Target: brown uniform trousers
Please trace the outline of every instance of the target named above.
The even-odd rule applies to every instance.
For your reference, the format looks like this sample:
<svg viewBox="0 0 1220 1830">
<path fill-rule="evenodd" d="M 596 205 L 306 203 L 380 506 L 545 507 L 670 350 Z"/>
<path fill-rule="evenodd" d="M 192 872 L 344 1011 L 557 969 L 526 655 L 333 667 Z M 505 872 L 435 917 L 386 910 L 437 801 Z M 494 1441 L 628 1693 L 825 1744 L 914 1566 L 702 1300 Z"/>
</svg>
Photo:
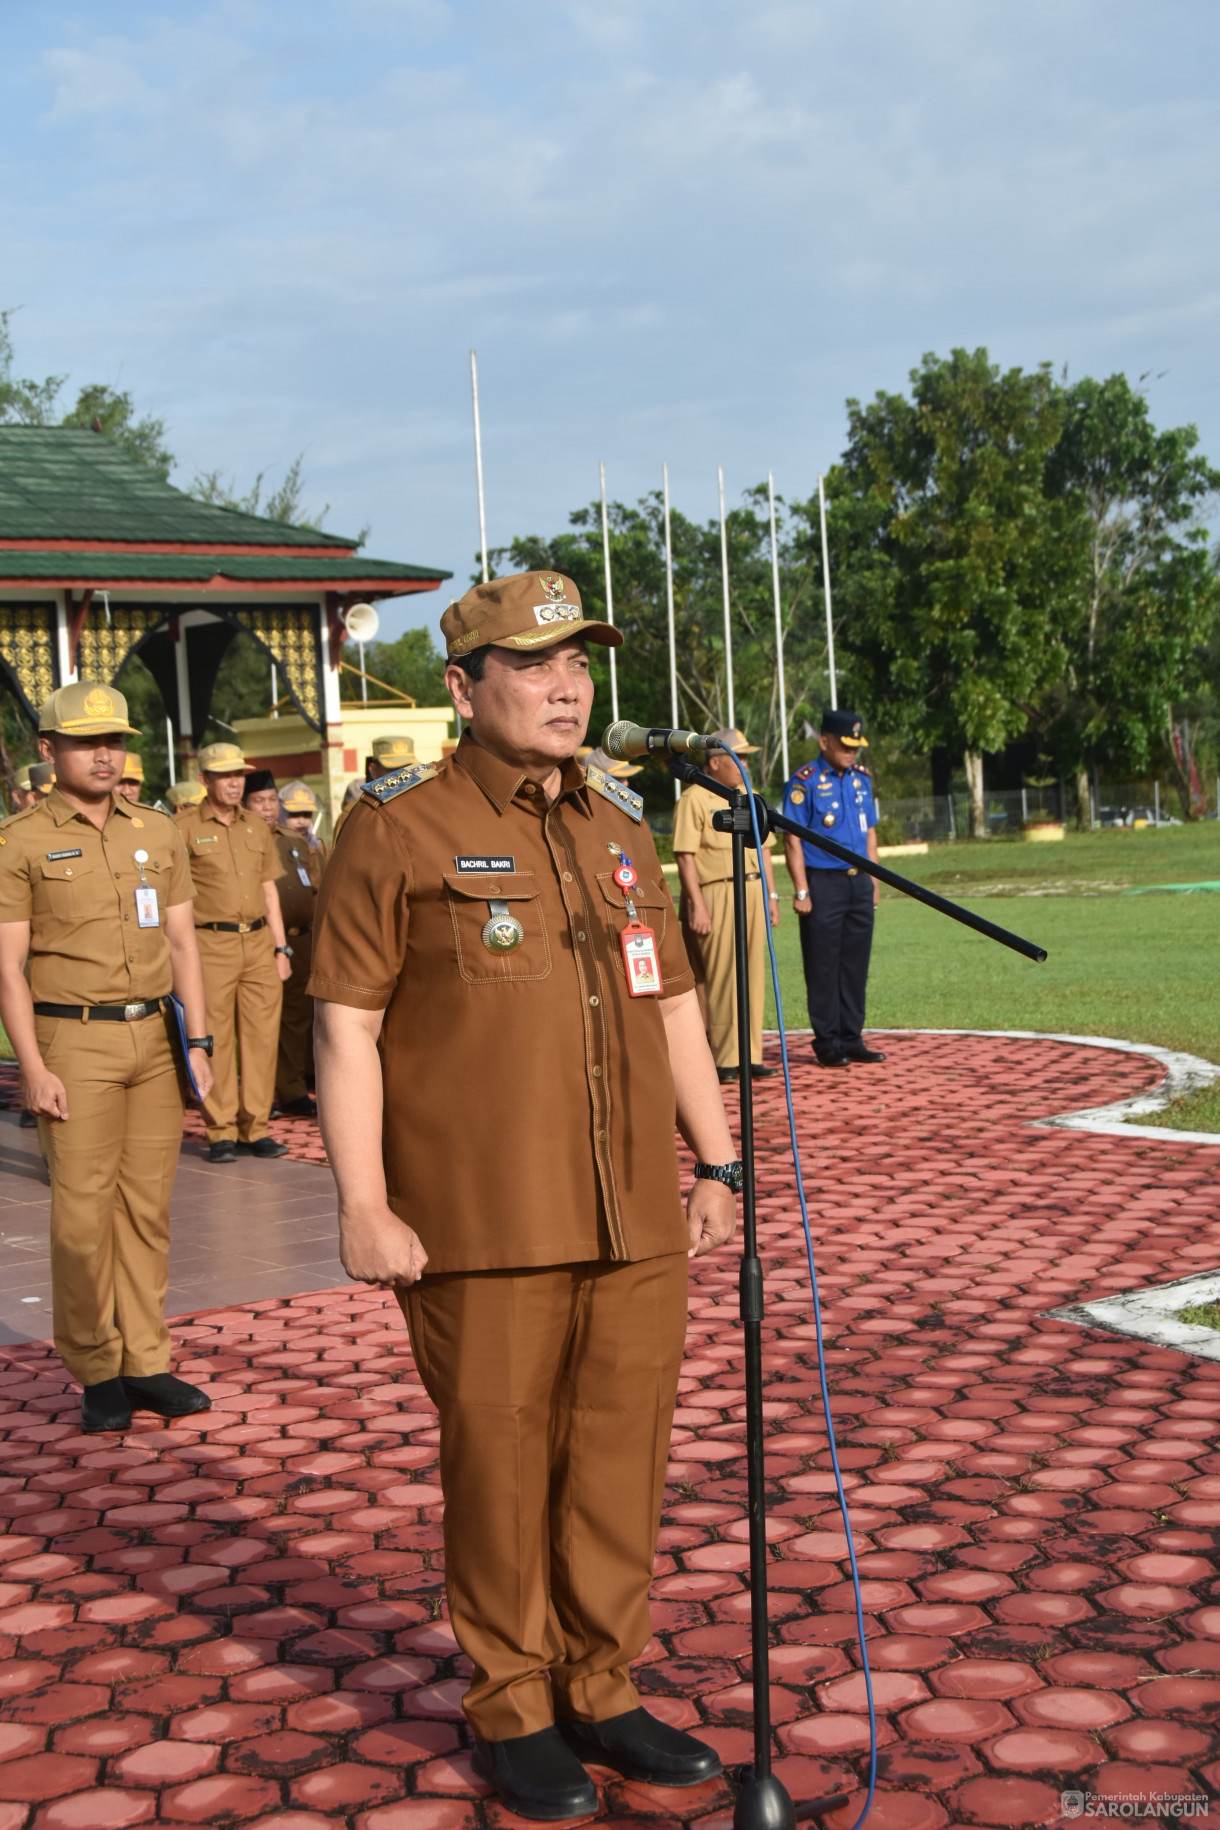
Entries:
<svg viewBox="0 0 1220 1830">
<path fill-rule="evenodd" d="M 313 924 L 317 893 L 327 854 L 324 848 L 312 849 L 307 837 L 277 825 L 273 832 L 285 875 L 278 880 L 278 889 L 287 938 L 292 950 L 292 976 L 284 982 L 275 1089 L 275 1098 L 282 1106 L 306 1096 L 313 1079 L 313 1001 L 306 991 L 312 967 Z M 308 884 L 301 882 L 301 869 L 310 879 Z"/>
<path fill-rule="evenodd" d="M 717 1067 L 739 1067 L 733 915 L 733 887 L 731 881 L 712 881 L 701 885 L 703 897 L 712 921 L 711 933 L 700 936 L 683 923 L 683 932 L 688 954 L 700 979 L 698 992 L 709 1042 Z M 747 881 L 747 920 L 752 1063 L 762 1063 L 767 940 L 766 936 L 767 906 L 761 878 L 756 875 Z"/>
<path fill-rule="evenodd" d="M 239 1138 L 243 1142 L 254 1142 L 268 1134 L 270 1109 L 274 1092 L 282 989 L 275 963 L 274 938 L 266 925 L 257 931 L 241 934 L 197 928 L 197 941 L 204 975 L 208 1026 L 214 1038 L 212 1091 L 202 1107 L 208 1141 Z"/>
<path fill-rule="evenodd" d="M 123 1375 L 145 1377 L 168 1370 L 171 1340 L 162 1315 L 168 1282 L 169 1203 L 180 1149 L 184 1103 L 178 1067 L 164 1016 L 129 1023 L 93 1022 L 39 1016 L 35 1019 L 38 1044 L 46 1067 L 62 1080 L 67 1094 L 68 1119 L 39 1121 L 40 1140 L 51 1172 L 50 1242 L 54 1344 L 69 1372 L 85 1386 Z"/>
<path fill-rule="evenodd" d="M 688 1259 L 673 1254 L 631 1263 L 604 1260 L 533 1269 L 429 1275 L 401 1295 L 417 1366 L 440 1415 L 447 1593 L 455 1635 L 475 1666 L 463 1709 L 480 1737 L 499 1740 L 544 1729 L 558 1714 L 593 1722 L 637 1707 L 640 1699 L 627 1669 L 650 1640 L 649 1590 L 686 1324 Z"/>
</svg>

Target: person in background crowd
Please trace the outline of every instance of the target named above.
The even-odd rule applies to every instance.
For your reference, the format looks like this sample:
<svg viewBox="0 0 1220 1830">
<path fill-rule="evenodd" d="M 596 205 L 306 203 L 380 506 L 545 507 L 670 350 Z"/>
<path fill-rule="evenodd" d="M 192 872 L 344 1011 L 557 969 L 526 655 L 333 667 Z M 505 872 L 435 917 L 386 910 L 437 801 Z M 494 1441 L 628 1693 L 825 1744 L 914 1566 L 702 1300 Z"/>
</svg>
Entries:
<svg viewBox="0 0 1220 1830">
<path fill-rule="evenodd" d="M 37 796 L 30 783 L 30 765 L 25 764 L 15 772 L 15 785 L 12 797 L 11 813 L 21 812 L 28 807 L 36 804 Z"/>
<path fill-rule="evenodd" d="M 142 760 L 138 753 L 128 751 L 125 757 L 122 775 L 115 791 L 129 803 L 136 804 L 141 800 L 142 790 L 145 777 Z"/>
<path fill-rule="evenodd" d="M 36 798 L 31 804 L 36 805 L 39 799 L 45 799 L 50 793 L 56 782 L 56 773 L 53 761 L 43 760 L 30 766 L 29 773 L 30 787 Z"/>
<path fill-rule="evenodd" d="M 259 813 L 272 830 L 283 871 L 278 888 L 287 938 L 292 948 L 292 976 L 284 983 L 273 1116 L 316 1117 L 316 1105 L 308 1090 L 313 1080 L 313 1002 L 306 991 L 311 965 L 314 909 L 328 850 L 313 835 L 312 826 L 318 810 L 317 800 L 304 782 L 294 781 L 275 794 L 267 790 L 261 772 L 249 778 L 245 803 Z M 252 793 L 249 783 L 258 783 Z"/>
<path fill-rule="evenodd" d="M 176 823 L 185 840 L 195 887 L 195 919 L 207 995 L 208 1024 L 215 1037 L 213 1089 L 203 1108 L 210 1163 L 229 1163 L 242 1152 L 261 1157 L 281 1157 L 287 1148 L 267 1133 L 275 1079 L 282 987 L 291 972 L 291 950 L 285 935 L 276 885 L 283 872 L 267 823 L 241 805 L 247 777 L 253 772 L 237 744 L 215 742 L 199 751 L 199 765 L 206 798 L 176 814 Z"/>
<path fill-rule="evenodd" d="M 740 1072 L 735 965 L 731 834 L 716 831 L 711 817 L 727 803 L 695 782 L 684 789 L 675 811 L 673 845 L 682 891 L 682 926 L 687 949 L 699 981 L 700 1001 L 720 1081 L 737 1081 Z M 774 926 L 780 917 L 770 852 L 775 838 L 768 834 L 764 848 L 767 900 L 763 900 L 754 846 L 747 845 L 746 860 L 752 1078 L 769 1077 L 777 1071 L 763 1064 L 763 1030 L 766 948 L 765 921 Z M 703 767 L 705 772 L 733 787 L 741 787 L 743 778 L 731 757 L 713 750 Z M 749 755 L 757 752 L 739 729 L 723 729 L 715 735 L 736 754 Z"/>
<path fill-rule="evenodd" d="M 165 799 L 176 815 L 180 813 L 186 808 L 199 805 L 205 799 L 206 791 L 202 782 L 197 780 L 187 780 L 170 785 L 166 791 Z"/>
</svg>

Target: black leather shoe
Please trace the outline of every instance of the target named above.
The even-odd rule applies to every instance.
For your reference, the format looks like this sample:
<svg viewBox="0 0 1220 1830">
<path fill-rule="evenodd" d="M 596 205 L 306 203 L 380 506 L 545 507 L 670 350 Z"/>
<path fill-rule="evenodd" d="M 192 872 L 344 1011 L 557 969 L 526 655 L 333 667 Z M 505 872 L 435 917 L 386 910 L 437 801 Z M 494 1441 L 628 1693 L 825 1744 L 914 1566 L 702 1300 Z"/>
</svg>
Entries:
<svg viewBox="0 0 1220 1830">
<path fill-rule="evenodd" d="M 779 1070 L 767 1065 L 752 1062 L 750 1072 L 752 1080 L 774 1077 Z"/>
<path fill-rule="evenodd" d="M 211 1410 L 211 1400 L 204 1391 L 167 1373 L 143 1377 L 123 1376 L 121 1383 L 132 1411 L 149 1411 L 164 1417 L 181 1417 Z"/>
<path fill-rule="evenodd" d="M 288 1154 L 288 1147 L 268 1135 L 252 1143 L 239 1141 L 236 1147 L 237 1152 L 242 1155 L 251 1155 L 258 1158 L 278 1158 Z"/>
<path fill-rule="evenodd" d="M 122 1378 L 115 1377 L 83 1388 L 81 1410 L 82 1429 L 87 1433 L 127 1431 L 132 1425 L 132 1411 Z"/>
<path fill-rule="evenodd" d="M 850 1057 L 843 1051 L 836 1049 L 819 1050 L 815 1048 L 814 1053 L 818 1065 L 825 1068 L 844 1068 L 850 1066 Z"/>
<path fill-rule="evenodd" d="M 737 1083 L 739 1076 L 738 1068 L 722 1067 L 717 1067 L 716 1071 L 718 1079 L 721 1084 Z"/>
<path fill-rule="evenodd" d="M 513 1813 L 532 1820 L 555 1821 L 594 1816 L 598 1809 L 597 1789 L 554 1725 L 526 1735 L 499 1740 L 476 1739 L 472 1762 L 475 1771 L 492 1784 L 500 1801 Z"/>
<path fill-rule="evenodd" d="M 303 1118 L 317 1118 L 317 1108 L 315 1100 L 307 1094 L 286 1103 L 279 1107 L 279 1115 L 283 1116 Z M 274 1108 L 271 1116 L 277 1116 Z"/>
<path fill-rule="evenodd" d="M 237 1161 L 237 1147 L 235 1141 L 231 1139 L 221 1139 L 209 1145 L 206 1155 L 206 1160 L 211 1163 L 228 1163 Z"/>
<path fill-rule="evenodd" d="M 722 1770 L 720 1758 L 712 1747 L 656 1718 L 642 1706 L 592 1724 L 564 1718 L 555 1724 L 568 1747 L 584 1763 L 610 1767 L 628 1779 L 659 1786 L 692 1787 L 718 1776 Z"/>
<path fill-rule="evenodd" d="M 848 1048 L 844 1052 L 848 1061 L 856 1063 L 882 1063 L 886 1058 L 884 1053 L 861 1044 L 857 1047 Z"/>
</svg>

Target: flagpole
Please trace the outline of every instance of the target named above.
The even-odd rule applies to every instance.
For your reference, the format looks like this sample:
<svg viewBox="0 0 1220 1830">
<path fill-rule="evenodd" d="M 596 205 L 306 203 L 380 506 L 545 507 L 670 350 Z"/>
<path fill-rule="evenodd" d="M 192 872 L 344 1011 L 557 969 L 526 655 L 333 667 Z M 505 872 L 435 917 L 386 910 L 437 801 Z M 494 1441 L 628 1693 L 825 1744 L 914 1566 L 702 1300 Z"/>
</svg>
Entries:
<svg viewBox="0 0 1220 1830">
<path fill-rule="evenodd" d="M 483 581 L 488 582 L 490 577 L 488 559 L 485 512 L 484 485 L 476 352 L 472 349 L 470 353 L 472 400 L 481 556 Z"/>
<path fill-rule="evenodd" d="M 607 621 L 613 626 L 614 622 L 610 544 L 606 488 L 605 464 L 602 460 L 599 464 L 601 497 L 601 510 Z M 612 720 L 618 722 L 619 711 L 615 649 L 612 645 L 608 650 L 609 664 Z"/>
<path fill-rule="evenodd" d="M 677 728 L 679 720 L 674 596 L 669 483 L 668 466 L 666 461 L 663 465 L 663 498 L 668 634 L 671 696 L 671 726 Z M 674 797 L 676 802 L 681 792 L 681 783 L 675 775 L 674 782 Z"/>
<path fill-rule="evenodd" d="M 776 640 L 777 682 L 780 713 L 782 777 L 786 785 L 789 775 L 788 728 L 784 655 L 784 641 L 773 473 L 768 472 L 768 489 L 772 572 Z"/>
<path fill-rule="evenodd" d="M 827 636 L 829 687 L 831 709 L 837 709 L 837 692 L 828 547 L 826 512 L 823 475 L 819 473 L 818 484 L 822 554 L 822 565 Z"/>
<path fill-rule="evenodd" d="M 729 570 L 728 561 L 727 528 L 725 511 L 723 467 L 718 465 L 718 485 L 725 650 L 725 658 L 727 685 L 727 723 L 730 728 L 735 728 L 735 707 Z"/>
</svg>

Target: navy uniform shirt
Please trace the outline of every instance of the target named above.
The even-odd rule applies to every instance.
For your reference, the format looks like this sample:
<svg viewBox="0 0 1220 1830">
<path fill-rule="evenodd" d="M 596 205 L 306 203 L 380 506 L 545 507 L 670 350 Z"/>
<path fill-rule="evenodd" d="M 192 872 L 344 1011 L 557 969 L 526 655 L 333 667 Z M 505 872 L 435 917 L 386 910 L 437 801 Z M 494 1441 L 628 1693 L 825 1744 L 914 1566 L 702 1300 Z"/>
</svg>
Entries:
<svg viewBox="0 0 1220 1830">
<path fill-rule="evenodd" d="M 861 856 L 868 856 L 867 834 L 877 823 L 877 812 L 870 778 L 862 769 L 850 766 L 843 772 L 833 767 L 823 755 L 798 769 L 786 786 L 782 812 L 789 818 L 823 833 Z M 807 869 L 844 871 L 850 868 L 845 862 L 803 841 L 802 849 Z"/>
</svg>

